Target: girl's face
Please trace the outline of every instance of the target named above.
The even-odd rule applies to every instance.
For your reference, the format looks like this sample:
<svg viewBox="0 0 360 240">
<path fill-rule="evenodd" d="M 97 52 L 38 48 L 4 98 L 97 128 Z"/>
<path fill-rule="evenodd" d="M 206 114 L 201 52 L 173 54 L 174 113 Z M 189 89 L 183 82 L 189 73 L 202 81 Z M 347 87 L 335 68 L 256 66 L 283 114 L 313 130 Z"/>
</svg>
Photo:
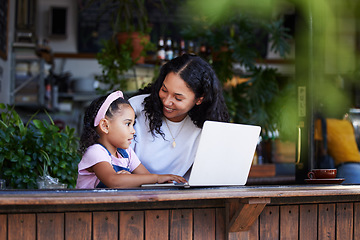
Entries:
<svg viewBox="0 0 360 240">
<path fill-rule="evenodd" d="M 177 74 L 170 72 L 165 78 L 162 86 L 159 92 L 159 97 L 162 102 L 163 106 L 163 113 L 165 117 L 171 121 L 175 122 L 179 122 L 183 120 L 187 115 L 190 110 L 196 105 L 201 104 L 203 97 L 196 99 L 195 94 L 192 90 L 181 77 Z"/>
<path fill-rule="evenodd" d="M 135 114 L 133 109 L 130 105 L 126 104 L 121 104 L 119 112 L 115 113 L 111 119 L 108 119 L 108 128 L 107 141 L 112 145 L 117 148 L 127 149 L 129 146 L 134 136 L 135 132 L 134 128 L 135 118 Z"/>
</svg>

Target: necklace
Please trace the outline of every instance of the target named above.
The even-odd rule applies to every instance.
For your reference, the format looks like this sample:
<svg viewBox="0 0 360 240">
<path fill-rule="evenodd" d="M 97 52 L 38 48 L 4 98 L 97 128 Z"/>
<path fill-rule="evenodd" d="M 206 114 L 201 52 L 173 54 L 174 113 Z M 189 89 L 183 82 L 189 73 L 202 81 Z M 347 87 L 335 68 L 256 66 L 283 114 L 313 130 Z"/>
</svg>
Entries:
<svg viewBox="0 0 360 240">
<path fill-rule="evenodd" d="M 175 139 L 180 133 L 185 123 L 187 117 L 184 118 L 186 119 L 184 119 L 179 131 L 178 132 L 175 137 L 173 135 L 171 131 L 167 122 L 167 118 L 165 116 L 165 122 L 168 129 L 173 140 L 172 145 L 173 149 L 174 148 L 176 147 L 176 143 Z"/>
</svg>

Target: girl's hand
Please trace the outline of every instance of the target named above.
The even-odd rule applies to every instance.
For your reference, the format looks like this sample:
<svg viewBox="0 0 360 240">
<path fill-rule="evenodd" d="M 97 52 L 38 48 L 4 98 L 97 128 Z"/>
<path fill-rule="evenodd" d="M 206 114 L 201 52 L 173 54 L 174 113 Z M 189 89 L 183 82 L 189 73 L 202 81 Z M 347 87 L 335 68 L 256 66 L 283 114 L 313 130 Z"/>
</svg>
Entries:
<svg viewBox="0 0 360 240">
<path fill-rule="evenodd" d="M 174 181 L 178 183 L 187 183 L 187 182 L 183 177 L 176 175 L 169 174 L 165 174 L 163 175 L 158 175 L 158 178 L 157 183 L 161 183 L 170 182 Z"/>
<path fill-rule="evenodd" d="M 125 170 L 120 170 L 122 171 L 118 171 L 117 174 L 132 174 L 130 172 Z"/>
</svg>

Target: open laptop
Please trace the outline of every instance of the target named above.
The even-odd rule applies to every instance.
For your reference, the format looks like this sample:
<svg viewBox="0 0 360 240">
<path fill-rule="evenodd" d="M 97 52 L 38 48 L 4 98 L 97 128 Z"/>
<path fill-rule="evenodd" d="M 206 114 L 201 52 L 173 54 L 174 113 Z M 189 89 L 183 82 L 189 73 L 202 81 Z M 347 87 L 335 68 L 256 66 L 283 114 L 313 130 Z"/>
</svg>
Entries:
<svg viewBox="0 0 360 240">
<path fill-rule="evenodd" d="M 245 185 L 247 180 L 261 130 L 259 126 L 209 121 L 205 121 L 200 138 L 198 147 L 187 185 L 182 183 L 149 184 L 141 185 L 144 187 L 182 186 L 186 187 L 201 186 L 222 186 Z"/>
</svg>

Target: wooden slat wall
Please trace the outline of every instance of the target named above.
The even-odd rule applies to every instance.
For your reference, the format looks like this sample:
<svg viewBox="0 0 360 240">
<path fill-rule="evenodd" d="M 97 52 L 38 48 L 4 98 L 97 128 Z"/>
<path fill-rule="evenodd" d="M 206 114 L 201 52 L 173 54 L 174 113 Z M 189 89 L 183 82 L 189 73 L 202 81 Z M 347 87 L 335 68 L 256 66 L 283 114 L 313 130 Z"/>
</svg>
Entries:
<svg viewBox="0 0 360 240">
<path fill-rule="evenodd" d="M 192 239 L 193 225 L 193 210 L 189 209 L 181 209 L 177 210 L 171 210 L 170 215 L 170 239 Z"/>
<path fill-rule="evenodd" d="M 336 238 L 337 240 L 346 239 L 353 239 L 353 231 L 349 231 L 349 226 L 354 226 L 353 224 L 354 220 L 353 213 L 353 204 L 351 203 L 337 203 L 336 206 Z"/>
<path fill-rule="evenodd" d="M 299 227 L 299 240 L 317 239 L 317 229 L 318 209 L 317 204 L 310 204 L 306 205 L 300 205 L 299 210 L 300 214 Z"/>
<path fill-rule="evenodd" d="M 120 215 L 120 221 L 119 225 L 120 233 L 119 239 L 143 239 L 144 233 L 144 211 L 121 211 L 119 215 Z"/>
<path fill-rule="evenodd" d="M 248 231 L 231 233 L 226 237 L 225 208 L 211 208 L 148 210 L 114 211 L 43 213 L 0 214 L 0 239 L 6 239 L 10 240 L 17 239 L 56 239 L 95 239 L 184 239 L 229 240 L 242 239 L 247 240 L 270 239 L 290 239 L 294 240 L 323 239 L 339 239 L 360 240 L 360 203 L 344 202 L 346 203 L 338 203 L 290 205 L 272 205 L 266 206 L 261 214 Z"/>
<path fill-rule="evenodd" d="M 281 218 L 280 225 L 280 234 L 281 232 L 280 239 L 283 240 L 288 240 L 286 239 L 296 240 L 298 239 L 299 219 L 299 206 L 297 205 L 288 205 L 286 206 L 281 206 L 280 209 L 280 220 Z"/>
<path fill-rule="evenodd" d="M 267 206 L 260 215 L 259 218 L 260 223 L 259 228 L 260 239 L 279 239 L 279 210 L 279 206 Z"/>
<path fill-rule="evenodd" d="M 145 211 L 145 239 L 153 240 L 162 239 L 167 239 L 169 235 L 169 210 L 147 210 L 149 211 Z"/>
<path fill-rule="evenodd" d="M 9 214 L 8 217 L 8 239 L 14 239 L 31 240 L 36 239 L 36 214 Z"/>
<path fill-rule="evenodd" d="M 94 212 L 92 217 L 93 217 L 92 223 L 93 235 L 93 240 L 112 239 L 117 239 L 119 235 L 119 216 L 118 212 L 114 211 L 110 211 L 108 212 Z"/>
<path fill-rule="evenodd" d="M 0 239 L 6 239 L 7 237 L 7 215 L 5 214 L 0 214 Z"/>
<path fill-rule="evenodd" d="M 45 240 L 49 239 L 56 240 L 60 240 L 64 239 L 64 213 L 41 213 L 37 214 L 37 239 L 40 240 Z"/>
<path fill-rule="evenodd" d="M 318 209 L 318 238 L 321 239 L 335 239 L 335 204 L 319 204 Z"/>
<path fill-rule="evenodd" d="M 354 240 L 360 240 L 360 203 L 355 203 L 353 204 L 354 212 Z"/>
</svg>

